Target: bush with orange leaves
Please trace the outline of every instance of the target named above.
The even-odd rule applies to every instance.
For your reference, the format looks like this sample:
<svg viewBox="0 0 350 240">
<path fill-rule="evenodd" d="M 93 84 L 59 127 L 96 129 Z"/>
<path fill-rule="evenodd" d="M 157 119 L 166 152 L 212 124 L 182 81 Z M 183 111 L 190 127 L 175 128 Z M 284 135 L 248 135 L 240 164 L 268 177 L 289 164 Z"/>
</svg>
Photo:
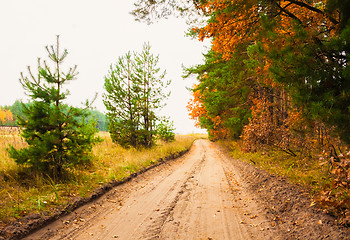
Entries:
<svg viewBox="0 0 350 240">
<path fill-rule="evenodd" d="M 189 113 L 190 120 L 191 119 L 195 121 L 195 126 L 197 127 L 201 127 L 200 119 L 203 117 L 206 117 L 207 113 L 207 112 L 201 100 L 202 96 L 202 95 L 200 92 L 197 88 L 198 85 L 194 84 L 192 88 L 193 89 L 191 93 L 192 95 L 192 97 L 186 106 Z"/>
<path fill-rule="evenodd" d="M 348 151 L 344 154 L 340 154 L 335 157 L 333 156 L 329 158 L 329 163 L 331 164 L 332 170 L 330 171 L 332 182 L 325 187 L 324 191 L 321 191 L 321 194 L 318 199 L 322 206 L 330 212 L 339 217 L 340 217 L 340 222 L 347 225 L 350 225 L 350 151 Z M 320 164 L 324 164 L 328 162 L 324 162 Z"/>
<path fill-rule="evenodd" d="M 192 89 L 192 97 L 187 105 L 187 109 L 189 113 L 190 119 L 195 120 L 195 127 L 207 128 L 210 139 L 214 140 L 225 139 L 229 136 L 229 131 L 223 124 L 222 120 L 220 116 L 211 117 L 209 116 L 201 99 L 203 97 L 200 91 L 197 87 L 199 85 L 194 85 Z"/>
</svg>

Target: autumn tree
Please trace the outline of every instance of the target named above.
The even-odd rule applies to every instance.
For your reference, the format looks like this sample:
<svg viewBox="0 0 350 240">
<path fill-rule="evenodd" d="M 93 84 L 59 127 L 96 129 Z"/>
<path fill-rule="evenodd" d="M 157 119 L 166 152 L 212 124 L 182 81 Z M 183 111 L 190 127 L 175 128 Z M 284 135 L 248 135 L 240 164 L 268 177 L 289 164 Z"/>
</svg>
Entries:
<svg viewBox="0 0 350 240">
<path fill-rule="evenodd" d="M 22 74 L 21 75 L 20 81 L 27 94 L 32 100 L 30 104 L 22 104 L 23 108 L 23 112 L 26 118 L 18 117 L 18 123 L 22 130 L 22 136 L 28 144 L 28 148 L 16 149 L 10 145 L 9 152 L 10 156 L 15 159 L 16 163 L 22 165 L 44 172 L 52 176 L 62 177 L 65 172 L 72 166 L 86 163 L 90 160 L 92 147 L 99 139 L 94 137 L 96 130 L 94 120 L 88 123 L 84 120 L 87 116 L 87 110 L 74 107 L 70 107 L 62 102 L 68 97 L 68 90 L 64 91 L 64 85 L 75 79 L 77 74 L 76 67 L 70 68 L 66 73 L 61 70 L 62 64 L 68 54 L 67 50 L 61 52 L 59 46 L 59 38 L 57 35 L 57 42 L 56 46 L 45 47 L 52 63 L 51 67 L 48 62 L 44 61 L 38 60 L 37 74 L 33 74 L 28 66 L 29 78 Z"/>
<path fill-rule="evenodd" d="M 198 84 L 194 84 L 191 90 L 191 93 L 192 97 L 187 104 L 187 111 L 188 109 L 190 119 L 194 120 L 195 122 L 195 126 L 201 128 L 206 128 L 206 127 L 201 120 L 203 118 L 207 118 L 207 113 L 202 101 L 202 94 L 201 96 L 200 90 L 197 89 Z"/>
<path fill-rule="evenodd" d="M 201 104 L 195 108 L 194 102 L 188 105 L 193 106 L 191 112 L 192 116 L 196 108 L 204 112 L 198 119 L 200 123 L 199 125 L 208 129 L 210 137 L 217 138 L 223 137 L 226 138 L 238 138 L 241 134 L 244 124 L 246 124 L 250 115 L 250 107 L 248 98 L 250 90 L 249 83 L 245 78 L 246 76 L 242 70 L 243 59 L 247 57 L 241 54 L 229 61 L 222 60 L 221 55 L 210 50 L 205 56 L 205 63 L 194 67 L 188 68 L 185 77 L 191 74 L 197 75 L 199 83 L 192 91 L 193 95 L 193 101 L 201 100 Z"/>
<path fill-rule="evenodd" d="M 270 2 L 252 1 L 234 1 L 230 2 L 210 1 L 202 5 L 203 11 L 211 14 L 211 18 L 206 26 L 197 30 L 200 40 L 212 36 L 214 50 L 223 54 L 223 59 L 230 59 L 241 41 L 249 40 L 254 44 L 260 44 L 263 56 L 261 63 L 266 70 L 264 76 L 268 76 L 272 73 L 272 80 L 283 84 L 295 103 L 302 107 L 305 117 L 326 122 L 331 126 L 336 125 L 344 140 L 349 141 L 347 132 L 349 131 L 349 98 L 345 92 L 348 92 L 348 62 L 347 29 L 345 22 L 348 14 L 339 5 L 346 5 L 333 1 L 324 2 L 316 1 L 287 1 Z M 262 78 L 259 83 L 271 84 Z"/>
<path fill-rule="evenodd" d="M 228 1 L 213 0 L 209 1 L 193 1 L 187 4 L 191 9 L 181 8 L 182 3 L 178 3 L 168 0 L 162 1 L 141 1 L 145 5 L 139 5 L 134 14 L 153 16 L 149 13 L 159 12 L 152 17 L 162 17 L 161 10 L 164 15 L 168 15 L 177 8 L 186 11 L 198 11 L 209 18 L 204 26 L 193 27 L 191 33 L 197 33 L 200 40 L 210 37 L 213 41 L 212 50 L 222 55 L 223 60 L 230 60 L 240 49 L 236 48 L 244 41 L 253 45 L 261 44 L 264 55 L 264 61 L 260 61 L 266 69 L 265 74 L 273 74 L 270 80 L 282 83 L 292 98 L 304 111 L 305 117 L 320 120 L 337 127 L 344 140 L 349 141 L 349 124 L 348 113 L 349 100 L 347 96 L 348 88 L 348 43 L 348 37 L 349 1 L 338 1 L 334 0 L 322 1 L 297 1 L 293 0 L 275 1 L 242 0 Z M 264 79 L 258 81 L 263 84 Z"/>
<path fill-rule="evenodd" d="M 13 115 L 11 111 L 7 109 L 1 109 L 0 107 L 0 125 L 6 125 L 6 123 L 10 122 L 8 121 L 13 121 Z"/>
<path fill-rule="evenodd" d="M 343 223 L 349 224 L 350 220 L 349 201 L 349 153 L 344 155 L 337 146 L 350 142 L 350 69 L 349 65 L 350 37 L 350 0 L 284 0 L 272 1 L 250 0 L 235 0 L 231 1 L 211 0 L 198 1 L 192 0 L 192 11 L 200 12 L 203 17 L 202 24 L 191 26 L 190 35 L 196 36 L 201 40 L 212 39 L 212 51 L 221 56 L 216 63 L 229 66 L 231 60 L 243 54 L 249 57 L 232 65 L 228 69 L 240 66 L 243 74 L 242 80 L 249 91 L 247 99 L 250 106 L 251 115 L 248 122 L 244 123 L 242 134 L 245 149 L 249 151 L 259 150 L 263 147 L 280 149 L 293 156 L 310 157 L 312 153 L 323 152 L 331 170 L 332 184 L 322 193 L 321 202 L 334 214 L 341 216 Z M 241 110 L 241 105 L 229 96 L 235 96 L 236 90 L 224 95 L 219 86 L 225 77 L 223 73 L 214 77 L 218 71 L 214 66 L 198 74 L 199 83 L 193 90 L 193 99 L 189 105 L 190 115 L 208 129 L 218 126 L 228 129 L 226 114 L 230 117 L 232 105 Z M 138 7 L 134 13 L 140 16 L 159 17 L 161 11 L 166 16 L 173 13 L 170 9 L 175 10 L 174 3 L 178 8 L 184 3 L 170 0 L 150 1 L 141 1 L 144 5 Z M 231 90 L 240 84 L 232 80 L 226 87 Z M 220 96 L 231 99 L 223 107 Z M 241 49 L 242 43 L 247 45 Z M 339 135 L 344 142 L 338 140 Z M 158 13 L 152 16 L 150 12 Z M 218 124 L 213 124 L 216 118 Z M 207 54 L 206 61 L 210 60 Z"/>
</svg>

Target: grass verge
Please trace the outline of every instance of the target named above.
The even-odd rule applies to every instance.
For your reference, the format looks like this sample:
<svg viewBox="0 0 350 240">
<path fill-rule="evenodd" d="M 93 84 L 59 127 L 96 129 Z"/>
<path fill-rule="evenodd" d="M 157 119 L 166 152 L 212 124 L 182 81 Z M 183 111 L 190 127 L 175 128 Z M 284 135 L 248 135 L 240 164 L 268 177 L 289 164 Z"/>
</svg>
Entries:
<svg viewBox="0 0 350 240">
<path fill-rule="evenodd" d="M 261 168 L 266 170 L 271 173 L 285 177 L 294 183 L 301 185 L 310 189 L 311 193 L 315 195 L 322 191 L 327 184 L 330 184 L 330 166 L 327 164 L 322 164 L 318 158 L 304 157 L 294 157 L 282 151 L 270 149 L 266 150 L 262 150 L 254 153 L 247 153 L 242 151 L 240 142 L 223 142 L 223 144 L 231 149 L 231 153 L 233 157 L 256 165 Z"/>
</svg>

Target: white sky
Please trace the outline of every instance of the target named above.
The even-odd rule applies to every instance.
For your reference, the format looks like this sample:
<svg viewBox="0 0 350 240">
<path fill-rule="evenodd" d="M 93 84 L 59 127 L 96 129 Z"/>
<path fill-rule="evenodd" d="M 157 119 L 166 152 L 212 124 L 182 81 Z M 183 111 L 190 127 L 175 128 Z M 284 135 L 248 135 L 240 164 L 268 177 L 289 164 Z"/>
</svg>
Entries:
<svg viewBox="0 0 350 240">
<path fill-rule="evenodd" d="M 170 89 L 172 93 L 162 114 L 170 117 L 175 122 L 176 132 L 185 133 L 198 132 L 202 131 L 194 127 L 194 122 L 189 119 L 186 106 L 190 96 L 185 87 L 191 87 L 195 80 L 181 79 L 182 71 L 182 64 L 187 67 L 201 63 L 203 58 L 201 53 L 205 52 L 205 44 L 184 36 L 188 27 L 183 19 L 162 20 L 151 25 L 134 21 L 133 16 L 129 14 L 132 10 L 134 1 L 129 0 L 15 0 L 0 0 L 0 105 L 12 105 L 16 99 L 27 100 L 23 89 L 19 82 L 20 71 L 27 75 L 27 66 L 31 66 L 34 73 L 37 67 L 37 58 L 47 59 L 45 45 L 56 45 L 56 35 L 60 35 L 60 43 L 61 49 L 66 48 L 69 53 L 64 66 L 71 67 L 77 64 L 79 74 L 76 80 L 70 83 L 68 87 L 71 93 L 68 99 L 69 103 L 78 106 L 87 99 L 91 99 L 97 91 L 99 96 L 94 105 L 99 111 L 106 111 L 102 101 L 104 77 L 107 73 L 110 65 L 115 63 L 118 57 L 129 51 L 141 51 L 144 42 L 150 42 L 152 47 L 151 52 L 160 57 L 159 65 L 161 69 L 167 71 L 167 79 L 173 80 Z"/>
</svg>

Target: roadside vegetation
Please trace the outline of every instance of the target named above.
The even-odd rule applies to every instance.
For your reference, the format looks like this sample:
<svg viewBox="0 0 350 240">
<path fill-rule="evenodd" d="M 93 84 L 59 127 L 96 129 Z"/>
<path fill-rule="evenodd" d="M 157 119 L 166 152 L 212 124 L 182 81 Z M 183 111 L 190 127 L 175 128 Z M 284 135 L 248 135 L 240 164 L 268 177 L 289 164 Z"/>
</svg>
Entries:
<svg viewBox="0 0 350 240">
<path fill-rule="evenodd" d="M 330 167 L 326 164 L 322 164 L 323 162 L 316 158 L 306 158 L 294 157 L 284 152 L 279 150 L 267 149 L 255 152 L 246 152 L 242 150 L 242 142 L 225 142 L 224 145 L 230 148 L 232 156 L 236 159 L 240 159 L 269 171 L 270 173 L 286 177 L 292 182 L 308 187 L 315 194 L 320 192 L 326 185 L 330 184 Z"/>
<path fill-rule="evenodd" d="M 349 167 L 349 151 L 345 151 L 345 154 L 339 154 L 338 160 L 333 157 L 329 160 L 327 157 L 327 153 L 319 154 L 319 151 L 315 151 L 311 154 L 307 156 L 300 156 L 302 155 L 293 156 L 276 148 L 266 147 L 254 152 L 245 152 L 242 141 L 231 142 L 225 141 L 221 143 L 229 148 L 233 157 L 247 162 L 268 171 L 269 173 L 285 177 L 291 182 L 306 188 L 310 191 L 312 200 L 311 205 L 317 205 L 324 209 L 328 213 L 337 217 L 340 224 L 349 225 Z"/>
<path fill-rule="evenodd" d="M 206 137 L 206 135 L 176 135 L 176 140 L 173 142 L 158 141 L 157 145 L 150 148 L 135 149 L 133 148 L 126 149 L 113 143 L 108 132 L 101 132 L 97 134 L 105 141 L 99 143 L 92 148 L 93 156 L 90 164 L 70 169 L 65 179 L 52 178 L 44 173 L 34 172 L 23 168 L 15 163 L 9 156 L 7 150 L 9 143 L 17 148 L 27 147 L 25 141 L 20 137 L 18 128 L 7 128 L 0 131 L 0 226 L 31 213 L 36 213 L 49 211 L 55 208 L 62 208 L 77 197 L 87 197 L 95 189 L 110 181 L 117 180 L 121 180 L 136 172 L 149 166 L 157 163 L 162 159 L 173 156 L 188 149 L 192 144 L 195 139 Z"/>
</svg>

